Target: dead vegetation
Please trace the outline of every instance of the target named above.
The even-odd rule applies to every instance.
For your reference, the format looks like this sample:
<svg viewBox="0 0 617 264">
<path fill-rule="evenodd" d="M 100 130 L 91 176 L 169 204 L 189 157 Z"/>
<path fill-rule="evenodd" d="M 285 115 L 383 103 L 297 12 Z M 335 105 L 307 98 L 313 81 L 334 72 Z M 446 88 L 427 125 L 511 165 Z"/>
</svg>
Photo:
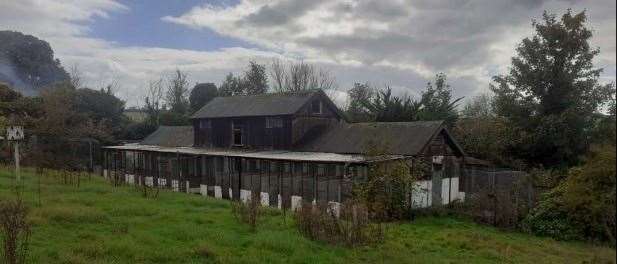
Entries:
<svg viewBox="0 0 617 264">
<path fill-rule="evenodd" d="M 1 239 L 3 247 L 2 256 L 2 260 L 6 263 L 11 264 L 26 263 L 26 259 L 28 254 L 29 242 L 31 231 L 31 224 L 26 220 L 29 212 L 28 208 L 18 196 L 17 198 L 7 200 L 0 202 L 0 223 Z"/>
<path fill-rule="evenodd" d="M 254 232 L 258 224 L 258 221 L 262 211 L 260 203 L 260 193 L 255 191 L 251 195 L 251 199 L 246 202 L 238 201 L 234 201 L 232 204 L 232 213 L 236 219 L 238 221 L 249 225 L 251 231 Z"/>
</svg>

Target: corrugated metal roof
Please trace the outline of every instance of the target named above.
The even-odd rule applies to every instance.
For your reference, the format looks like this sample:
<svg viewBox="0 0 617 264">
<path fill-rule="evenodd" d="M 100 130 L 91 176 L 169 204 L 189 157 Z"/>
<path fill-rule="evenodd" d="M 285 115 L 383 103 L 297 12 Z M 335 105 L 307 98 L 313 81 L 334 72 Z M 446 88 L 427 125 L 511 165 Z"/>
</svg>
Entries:
<svg viewBox="0 0 617 264">
<path fill-rule="evenodd" d="M 263 116 L 290 115 L 295 113 L 311 99 L 319 90 L 312 90 L 306 91 L 287 93 L 275 93 L 258 95 L 246 96 L 216 97 L 209 102 L 194 114 L 191 118 L 216 118 L 246 116 Z"/>
<path fill-rule="evenodd" d="M 356 154 L 365 153 L 368 144 L 372 142 L 375 144 L 386 145 L 391 153 L 399 155 L 419 155 L 423 148 L 439 130 L 443 129 L 443 121 L 421 121 L 419 122 L 399 122 L 377 123 L 345 123 L 331 127 L 319 135 L 314 137 L 306 142 L 301 142 L 296 149 L 302 151 L 312 151 Z"/>
<path fill-rule="evenodd" d="M 189 147 L 167 147 L 137 144 L 127 144 L 129 145 L 102 147 L 108 149 L 146 151 L 200 155 L 238 157 L 275 160 L 297 161 L 318 162 L 357 163 L 367 163 L 378 160 L 378 161 L 397 159 L 403 159 L 407 157 L 398 155 L 392 155 L 377 157 L 367 157 L 362 155 L 315 152 L 282 151 L 278 150 L 268 151 L 251 151 L 223 149 L 212 149 Z"/>
<path fill-rule="evenodd" d="M 193 126 L 160 126 L 157 130 L 145 138 L 141 143 L 145 145 L 153 145 L 169 147 L 189 147 L 193 146 L 194 141 L 193 130 Z"/>
</svg>

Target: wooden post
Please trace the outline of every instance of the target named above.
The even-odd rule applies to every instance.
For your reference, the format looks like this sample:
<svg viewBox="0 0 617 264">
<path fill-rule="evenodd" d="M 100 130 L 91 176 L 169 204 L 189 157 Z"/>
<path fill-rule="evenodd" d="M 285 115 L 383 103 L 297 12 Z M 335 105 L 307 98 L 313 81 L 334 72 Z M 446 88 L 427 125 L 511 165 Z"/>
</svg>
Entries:
<svg viewBox="0 0 617 264">
<path fill-rule="evenodd" d="M 20 175 L 20 166 L 19 147 L 19 143 L 18 141 L 14 141 L 14 150 L 15 166 L 16 180 L 19 182 L 21 178 Z"/>
</svg>

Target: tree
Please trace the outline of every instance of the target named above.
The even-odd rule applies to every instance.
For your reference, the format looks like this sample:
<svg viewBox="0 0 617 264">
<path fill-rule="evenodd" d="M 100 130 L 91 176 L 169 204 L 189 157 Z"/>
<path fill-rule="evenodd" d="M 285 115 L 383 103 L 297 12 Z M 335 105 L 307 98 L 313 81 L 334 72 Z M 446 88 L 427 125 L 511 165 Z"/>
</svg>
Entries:
<svg viewBox="0 0 617 264">
<path fill-rule="evenodd" d="M 33 95 L 38 93 L 41 88 L 58 82 L 69 80 L 69 75 L 62 67 L 59 60 L 54 57 L 53 51 L 48 43 L 33 36 L 11 31 L 0 31 L 0 82 L 6 82 L 18 90 L 27 95 Z"/>
<path fill-rule="evenodd" d="M 273 80 L 273 88 L 275 92 L 291 92 L 316 89 L 320 89 L 326 92 L 335 88 L 336 84 L 334 77 L 327 71 L 320 69 L 315 66 L 302 61 L 298 63 L 283 64 L 280 60 L 274 59 L 271 65 L 270 75 Z"/>
<path fill-rule="evenodd" d="M 244 86 L 243 88 L 244 94 L 249 95 L 253 95 L 266 93 L 268 89 L 268 79 L 265 66 L 259 64 L 253 61 L 249 61 L 249 69 L 245 73 L 243 82 Z"/>
<path fill-rule="evenodd" d="M 349 119 L 354 122 L 366 122 L 371 121 L 371 115 L 369 111 L 365 106 L 367 102 L 369 102 L 375 93 L 374 89 L 369 86 L 368 83 L 354 83 L 353 88 L 348 91 L 349 97 L 349 104 L 346 111 Z"/>
<path fill-rule="evenodd" d="M 241 78 L 233 75 L 233 73 L 229 73 L 226 77 L 222 84 L 221 84 L 218 92 L 219 96 L 234 96 L 243 95 L 244 93 L 243 87 L 242 80 Z"/>
<path fill-rule="evenodd" d="M 491 94 L 485 93 L 476 96 L 472 98 L 469 102 L 465 104 L 461 112 L 462 117 L 467 118 L 479 118 L 484 119 L 491 118 L 495 117 L 495 110 L 493 106 L 493 98 Z"/>
<path fill-rule="evenodd" d="M 385 87 L 387 88 L 378 91 L 368 100 L 363 103 L 363 107 L 365 107 L 371 115 L 373 120 L 377 122 L 395 122 L 414 121 L 418 120 L 418 113 L 421 108 L 420 102 L 414 100 L 408 96 L 397 97 L 392 95 L 392 91 L 390 87 Z"/>
<path fill-rule="evenodd" d="M 188 90 L 188 84 L 187 75 L 181 71 L 177 69 L 174 74 L 170 77 L 165 99 L 170 111 L 180 115 L 185 115 L 189 109 Z"/>
<path fill-rule="evenodd" d="M 148 117 L 148 122 L 152 127 L 158 127 L 160 123 L 160 114 L 164 107 L 163 102 L 164 93 L 163 82 L 162 78 L 157 80 L 150 81 L 148 87 L 147 94 L 145 98 L 145 107 Z"/>
<path fill-rule="evenodd" d="M 218 96 L 217 86 L 213 83 L 197 83 L 191 91 L 189 99 L 192 113 L 198 110 L 211 100 Z"/>
<path fill-rule="evenodd" d="M 418 119 L 427 121 L 436 120 L 444 120 L 448 126 L 452 127 L 458 118 L 458 113 L 456 109 L 458 102 L 464 98 L 452 99 L 452 91 L 447 81 L 447 76 L 443 73 L 438 73 L 433 84 L 429 82 L 426 89 L 422 94 L 421 102 L 422 107 L 418 114 Z"/>
<path fill-rule="evenodd" d="M 90 119 L 96 123 L 104 124 L 115 138 L 117 138 L 122 132 L 127 121 L 123 113 L 124 112 L 125 102 L 114 95 L 111 89 L 111 85 L 99 90 L 95 90 L 87 88 L 77 89 L 75 91 L 75 109 L 78 113 L 87 115 Z"/>
</svg>

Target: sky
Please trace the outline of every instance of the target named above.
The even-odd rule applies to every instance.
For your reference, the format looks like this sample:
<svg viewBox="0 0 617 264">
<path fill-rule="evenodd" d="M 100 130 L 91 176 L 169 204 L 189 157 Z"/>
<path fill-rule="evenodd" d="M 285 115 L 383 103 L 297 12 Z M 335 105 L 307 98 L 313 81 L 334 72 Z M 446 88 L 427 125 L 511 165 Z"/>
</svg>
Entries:
<svg viewBox="0 0 617 264">
<path fill-rule="evenodd" d="M 305 61 L 331 73 L 336 78 L 337 92 L 331 94 L 338 103 L 344 105 L 347 90 L 356 82 L 367 83 L 377 87 L 391 86 L 395 93 L 417 96 L 438 72 L 445 73 L 456 97 L 463 96 L 467 99 L 488 91 L 491 76 L 506 73 L 518 42 L 533 33 L 532 19 L 541 19 L 543 10 L 560 15 L 570 8 L 575 12 L 588 10 L 588 26 L 595 32 L 591 44 L 602 51 L 595 61 L 595 65 L 604 69 L 601 82 L 614 82 L 616 78 L 616 6 L 615 0 L 579 1 L 574 0 L 554 1 L 457 0 L 453 1 L 427 0 L 348 0 L 342 1 L 310 0 L 233 0 L 180 0 L 176 1 L 158 0 L 117 1 L 113 0 L 0 0 L 0 30 L 12 30 L 35 36 L 48 42 L 66 69 L 77 67 L 87 87 L 99 88 L 114 82 L 116 95 L 126 101 L 128 106 L 142 106 L 148 81 L 168 77 L 176 68 L 186 72 L 191 83 L 206 82 L 221 83 L 226 74 L 244 72 L 250 59 L 268 66 L 274 58 L 292 62 Z"/>
</svg>

